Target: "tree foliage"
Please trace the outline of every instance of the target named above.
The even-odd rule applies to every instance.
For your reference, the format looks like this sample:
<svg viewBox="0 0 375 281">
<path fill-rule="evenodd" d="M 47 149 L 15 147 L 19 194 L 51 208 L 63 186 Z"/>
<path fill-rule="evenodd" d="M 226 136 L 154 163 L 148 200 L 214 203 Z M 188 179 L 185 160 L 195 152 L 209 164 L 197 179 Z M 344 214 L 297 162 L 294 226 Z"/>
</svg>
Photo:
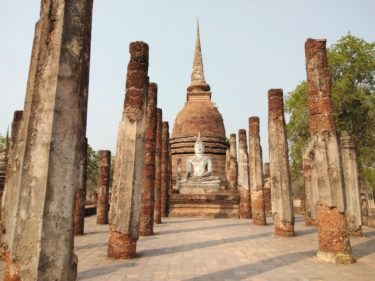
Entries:
<svg viewBox="0 0 375 281">
<path fill-rule="evenodd" d="M 332 84 L 332 92 L 334 111 L 338 132 L 345 130 L 351 134 L 357 147 L 359 165 L 366 182 L 367 186 L 375 188 L 375 172 L 374 168 L 375 162 L 375 53 L 375 42 L 369 43 L 362 39 L 354 36 L 349 33 L 344 36 L 335 44 L 330 47 L 327 52 Z M 302 160 L 302 152 L 308 140 L 309 135 L 308 128 L 307 95 L 307 84 L 304 80 L 287 96 L 285 110 L 291 115 L 287 127 L 290 146 L 291 169 L 294 192 L 303 189 Z"/>
<path fill-rule="evenodd" d="M 0 134 L 0 152 L 2 152 L 6 147 L 6 137 L 5 137 Z"/>
<path fill-rule="evenodd" d="M 98 176 L 99 159 L 98 152 L 93 149 L 89 144 L 87 147 L 87 183 L 86 181 L 87 187 L 87 195 L 90 196 L 96 193 Z"/>
</svg>

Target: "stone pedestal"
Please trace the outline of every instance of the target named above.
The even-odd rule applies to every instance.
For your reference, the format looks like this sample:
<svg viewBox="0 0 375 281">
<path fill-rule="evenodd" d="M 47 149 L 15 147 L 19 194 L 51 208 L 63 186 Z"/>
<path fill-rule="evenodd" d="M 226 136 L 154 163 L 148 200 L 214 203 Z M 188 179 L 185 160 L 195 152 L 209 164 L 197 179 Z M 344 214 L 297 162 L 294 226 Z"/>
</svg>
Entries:
<svg viewBox="0 0 375 281">
<path fill-rule="evenodd" d="M 220 192 L 220 180 L 213 182 L 206 182 L 202 181 L 194 182 L 181 183 L 180 186 L 179 193 L 182 194 L 210 194 Z"/>
<path fill-rule="evenodd" d="M 82 156 L 81 145 L 85 138 L 89 71 L 92 0 L 82 0 L 72 1 L 56 0 L 54 1 L 42 1 L 40 17 L 36 27 L 23 116 L 20 126 L 17 146 L 14 157 L 17 161 L 6 183 L 7 195 L 4 211 L 4 242 L 6 251 L 4 280 L 53 280 L 70 281 L 76 279 L 77 269 L 77 258 L 74 254 L 73 225 L 74 196 L 82 181 Z"/>
<path fill-rule="evenodd" d="M 249 117 L 249 147 L 250 169 L 250 176 L 251 204 L 252 220 L 253 224 L 258 225 L 266 225 L 265 203 L 263 185 L 264 185 L 263 174 L 263 170 L 262 149 L 260 143 L 260 136 L 259 117 Z"/>
<path fill-rule="evenodd" d="M 223 191 L 218 193 L 212 194 L 181 194 L 170 192 L 169 196 L 170 198 L 170 210 L 169 217 L 195 217 L 218 218 L 239 218 L 239 204 L 240 198 L 238 192 L 231 193 Z"/>
<path fill-rule="evenodd" d="M 98 191 L 97 212 L 97 224 L 108 224 L 109 200 L 109 186 L 110 176 L 111 156 L 111 152 L 108 150 L 100 150 L 98 154 L 99 154 L 99 167 L 98 184 L 97 193 Z"/>
<path fill-rule="evenodd" d="M 142 195 L 139 232 L 141 236 L 148 236 L 153 234 L 154 212 L 154 205 L 155 197 L 154 193 L 155 185 L 155 154 L 156 148 L 157 126 L 156 122 L 157 120 L 157 83 L 150 83 L 148 89 L 146 117 L 145 142 L 144 169 L 144 189 Z"/>
<path fill-rule="evenodd" d="M 288 153 L 288 148 L 284 115 L 283 93 L 282 89 L 271 89 L 268 91 L 269 113 L 268 117 L 269 143 L 270 175 L 271 183 L 272 214 L 275 227 L 275 234 L 279 236 L 290 237 L 294 236 L 294 217 L 292 197 L 291 182 Z"/>
<path fill-rule="evenodd" d="M 112 191 L 110 213 L 110 224 L 108 248 L 108 256 L 117 259 L 123 258 L 124 259 L 133 258 L 136 253 L 136 244 L 139 234 L 139 224 L 141 197 L 143 186 L 144 154 L 145 133 L 147 92 L 149 83 L 147 74 L 148 70 L 149 46 L 143 42 L 132 42 L 129 49 L 130 53 L 130 60 L 128 66 L 126 85 L 125 103 L 121 121 L 119 125 L 114 173 Z"/>
<path fill-rule="evenodd" d="M 347 264 L 353 262 L 345 213 L 344 183 L 342 166 L 339 146 L 336 133 L 336 126 L 333 114 L 333 108 L 331 94 L 331 85 L 326 50 L 326 40 L 321 40 L 307 39 L 305 44 L 306 66 L 308 85 L 308 100 L 310 135 L 310 150 L 305 153 L 310 156 L 311 163 L 311 168 L 316 174 L 318 185 L 319 200 L 317 208 L 317 221 L 319 240 L 319 250 L 317 254 L 318 258 L 327 262 Z"/>
</svg>

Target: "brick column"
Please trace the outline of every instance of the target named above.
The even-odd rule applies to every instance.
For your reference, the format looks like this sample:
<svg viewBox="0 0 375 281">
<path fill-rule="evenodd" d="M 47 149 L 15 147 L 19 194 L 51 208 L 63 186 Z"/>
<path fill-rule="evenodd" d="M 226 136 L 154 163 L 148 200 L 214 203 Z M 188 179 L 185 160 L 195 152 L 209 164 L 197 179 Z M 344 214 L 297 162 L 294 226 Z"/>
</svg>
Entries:
<svg viewBox="0 0 375 281">
<path fill-rule="evenodd" d="M 265 207 L 265 211 L 267 215 L 272 215 L 271 193 L 270 171 L 270 164 L 267 162 L 265 162 L 263 167 L 264 181 L 263 189 L 264 195 Z"/>
<path fill-rule="evenodd" d="M 230 179 L 229 181 L 229 176 L 230 160 L 230 145 L 228 145 L 226 149 L 225 162 L 225 175 L 227 184 L 226 187 L 227 188 L 229 187 Z"/>
<path fill-rule="evenodd" d="M 84 225 L 85 211 L 86 193 L 87 187 L 86 183 L 87 179 L 87 138 L 85 138 L 81 145 L 81 151 L 80 151 L 82 159 L 81 160 L 81 164 L 80 168 L 82 172 L 81 173 L 81 179 L 79 187 L 75 194 L 75 199 L 74 222 L 74 235 L 84 235 Z"/>
<path fill-rule="evenodd" d="M 157 126 L 157 83 L 150 83 L 148 90 L 146 117 L 145 145 L 144 166 L 144 189 L 142 194 L 142 198 L 140 218 L 140 227 L 139 231 L 141 236 L 148 236 L 153 234 L 154 212 L 154 205 L 155 197 L 154 193 L 155 185 L 155 156 L 156 148 Z"/>
<path fill-rule="evenodd" d="M 316 226 L 316 217 L 317 205 L 319 198 L 317 181 L 316 172 L 312 167 L 313 165 L 310 152 L 311 150 L 311 144 L 310 142 L 306 149 L 306 153 L 304 153 L 303 158 L 303 173 L 304 177 L 305 199 L 305 226 Z"/>
<path fill-rule="evenodd" d="M 340 139 L 343 172 L 345 183 L 346 209 L 346 215 L 348 227 L 349 235 L 361 237 L 363 236 L 362 229 L 362 216 L 361 211 L 359 174 L 357 158 L 356 152 L 356 148 L 354 142 L 352 138 L 346 131 L 342 132 Z"/>
<path fill-rule="evenodd" d="M 99 158 L 99 164 L 98 185 L 97 190 L 98 196 L 97 205 L 96 210 L 97 208 L 97 224 L 108 224 L 109 200 L 109 187 L 110 177 L 111 155 L 111 151 L 107 150 L 101 150 L 98 152 Z"/>
<path fill-rule="evenodd" d="M 157 133 L 156 138 L 155 164 L 155 181 L 154 194 L 155 198 L 154 205 L 154 223 L 159 224 L 161 223 L 161 162 L 162 154 L 161 150 L 162 146 L 162 109 L 158 108 L 157 107 L 156 125 L 156 129 Z"/>
<path fill-rule="evenodd" d="M 162 125 L 162 135 L 161 158 L 161 216 L 163 217 L 167 217 L 168 215 L 168 202 L 169 180 L 168 172 L 169 150 L 169 126 L 168 122 L 163 122 Z"/>
<path fill-rule="evenodd" d="M 230 134 L 230 150 L 229 169 L 229 189 L 232 190 L 237 190 L 238 182 L 238 167 L 237 158 L 236 139 L 236 134 Z"/>
<path fill-rule="evenodd" d="M 40 18 L 36 26 L 23 117 L 20 125 L 18 146 L 16 150 L 17 165 L 10 175 L 9 181 L 6 183 L 10 200 L 6 201 L 4 220 L 5 235 L 3 241 L 6 248 L 4 280 L 76 280 L 77 257 L 74 255 L 73 216 L 75 191 L 79 188 L 82 180 L 82 143 L 85 139 L 89 70 L 92 0 L 82 0 L 72 1 L 56 0 L 54 1 L 42 1 L 41 6 Z"/>
<path fill-rule="evenodd" d="M 133 258 L 136 253 L 136 245 L 139 234 L 139 219 L 141 199 L 141 194 L 143 186 L 144 152 L 146 117 L 146 106 L 148 86 L 148 67 L 149 47 L 145 42 L 130 42 L 130 59 L 127 72 L 125 102 L 121 121 L 119 125 L 114 173 L 112 191 L 110 213 L 110 224 L 108 250 L 108 256 L 117 259 L 121 258 L 126 259 Z"/>
<path fill-rule="evenodd" d="M 5 206 L 12 206 L 15 201 L 14 195 L 12 191 L 8 191 L 9 187 L 14 186 L 18 178 L 13 174 L 19 170 L 19 166 L 17 164 L 17 153 L 20 129 L 23 113 L 23 111 L 15 111 L 13 117 L 11 128 L 11 133 L 9 146 L 8 151 L 8 159 L 6 167 L 5 176 L 4 188 L 1 205 L 0 222 L 0 257 L 2 260 L 4 253 L 4 248 L 2 245 L 2 236 L 5 234 L 6 228 L 3 221 L 6 214 Z"/>
<path fill-rule="evenodd" d="M 294 230 L 294 216 L 292 198 L 291 182 L 288 155 L 288 148 L 284 115 L 283 93 L 282 89 L 270 89 L 268 92 L 269 111 L 268 116 L 268 128 L 270 169 L 271 189 L 272 212 L 275 229 L 275 234 L 278 236 L 291 237 L 295 235 Z"/>
<path fill-rule="evenodd" d="M 240 194 L 240 208 L 239 212 L 240 218 L 251 218 L 250 192 L 249 171 L 249 159 L 248 154 L 247 143 L 246 130 L 240 129 L 238 132 L 239 143 L 238 160 L 238 186 Z"/>
<path fill-rule="evenodd" d="M 259 125 L 259 117 L 249 117 L 249 148 L 250 170 L 250 178 L 251 204 L 252 220 L 253 224 L 258 225 L 266 225 L 266 221 L 265 206 L 263 186 L 264 185 L 263 176 L 263 169 L 262 150 L 260 142 Z"/>
<path fill-rule="evenodd" d="M 310 154 L 312 159 L 312 169 L 316 172 L 319 191 L 319 201 L 317 207 L 317 220 L 319 243 L 319 250 L 317 254 L 318 258 L 327 262 L 348 264 L 352 262 L 351 249 L 345 214 L 344 182 L 342 176 L 342 167 L 334 117 L 331 94 L 331 85 L 326 50 L 326 40 L 321 40 L 307 39 L 305 44 L 306 66 L 308 85 L 308 104 L 310 128 L 310 139 L 312 149 Z"/>
</svg>

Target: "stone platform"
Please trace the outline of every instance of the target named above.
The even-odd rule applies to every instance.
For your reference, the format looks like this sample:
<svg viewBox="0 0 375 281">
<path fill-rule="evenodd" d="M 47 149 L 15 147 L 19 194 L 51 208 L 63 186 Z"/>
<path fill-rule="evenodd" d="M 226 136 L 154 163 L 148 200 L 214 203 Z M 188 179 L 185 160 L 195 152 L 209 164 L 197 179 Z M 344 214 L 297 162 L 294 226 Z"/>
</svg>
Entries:
<svg viewBox="0 0 375 281">
<path fill-rule="evenodd" d="M 219 218 L 239 218 L 239 202 L 240 198 L 238 193 L 227 193 L 223 192 L 214 194 L 181 194 L 170 192 L 169 195 L 169 201 L 170 205 L 169 214 L 170 217 L 196 217 Z"/>
</svg>

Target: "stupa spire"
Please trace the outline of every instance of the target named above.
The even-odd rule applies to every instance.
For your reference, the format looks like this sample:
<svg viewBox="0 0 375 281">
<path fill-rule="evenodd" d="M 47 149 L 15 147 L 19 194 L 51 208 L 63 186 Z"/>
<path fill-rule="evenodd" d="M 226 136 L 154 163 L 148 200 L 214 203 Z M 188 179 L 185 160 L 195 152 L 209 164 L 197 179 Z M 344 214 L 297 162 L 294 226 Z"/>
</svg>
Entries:
<svg viewBox="0 0 375 281">
<path fill-rule="evenodd" d="M 196 41 L 194 57 L 192 73 L 191 78 L 191 85 L 195 85 L 206 84 L 204 76 L 203 62 L 202 58 L 202 54 L 200 40 L 199 24 L 199 20 L 197 18 L 197 28 Z"/>
</svg>

